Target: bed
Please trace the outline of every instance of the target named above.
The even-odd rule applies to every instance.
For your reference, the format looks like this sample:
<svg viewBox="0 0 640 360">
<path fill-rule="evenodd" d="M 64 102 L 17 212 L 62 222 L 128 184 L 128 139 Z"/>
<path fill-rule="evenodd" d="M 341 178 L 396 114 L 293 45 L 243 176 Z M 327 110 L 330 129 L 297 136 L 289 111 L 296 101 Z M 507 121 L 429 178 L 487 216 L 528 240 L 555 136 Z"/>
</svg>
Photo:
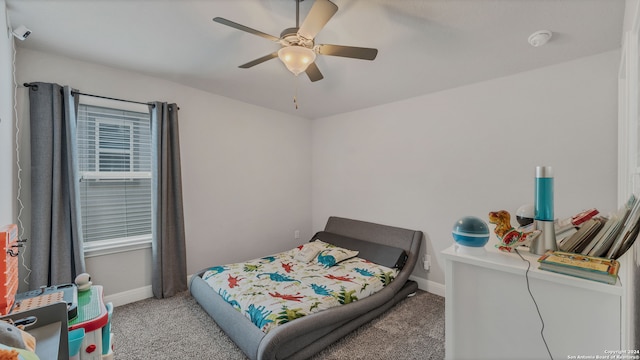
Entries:
<svg viewBox="0 0 640 360">
<path fill-rule="evenodd" d="M 306 313 L 302 316 L 278 325 L 259 323 L 247 316 L 247 311 L 239 311 L 240 304 L 229 298 L 228 289 L 215 288 L 214 274 L 234 268 L 231 264 L 224 266 L 214 266 L 203 270 L 192 276 L 190 283 L 190 293 L 202 307 L 250 359 L 304 359 L 308 358 L 362 325 L 370 321 L 417 290 L 417 283 L 408 279 L 416 264 L 423 236 L 423 232 L 339 217 L 330 217 L 323 231 L 316 233 L 310 242 L 278 255 L 293 258 L 300 255 L 297 250 L 309 249 L 309 244 L 321 243 L 320 254 L 327 249 L 346 249 L 358 252 L 357 256 L 340 261 L 339 265 L 359 262 L 356 267 L 360 273 L 387 272 L 387 281 L 380 290 L 353 301 L 344 301 L 343 305 L 326 308 L 321 311 Z M 273 261 L 273 255 L 244 264 L 249 270 Z M 278 277 L 298 286 L 300 281 L 284 272 L 278 272 Z M 317 257 L 309 265 L 301 266 L 315 272 L 314 266 L 323 264 Z M 362 263 L 370 263 L 381 268 L 374 270 L 361 270 Z M 225 280 L 243 279 L 248 277 L 224 273 Z M 267 278 L 276 272 L 263 271 L 253 278 Z M 285 290 L 264 290 L 272 295 L 283 295 Z M 235 282 L 230 287 L 235 289 L 240 286 Z M 337 269 L 337 266 L 324 266 L 329 269 Z M 295 295 L 301 296 L 297 286 Z M 344 275 L 327 275 L 336 278 Z M 241 291 L 235 295 L 247 295 Z M 387 269 L 393 269 L 390 276 Z"/>
</svg>

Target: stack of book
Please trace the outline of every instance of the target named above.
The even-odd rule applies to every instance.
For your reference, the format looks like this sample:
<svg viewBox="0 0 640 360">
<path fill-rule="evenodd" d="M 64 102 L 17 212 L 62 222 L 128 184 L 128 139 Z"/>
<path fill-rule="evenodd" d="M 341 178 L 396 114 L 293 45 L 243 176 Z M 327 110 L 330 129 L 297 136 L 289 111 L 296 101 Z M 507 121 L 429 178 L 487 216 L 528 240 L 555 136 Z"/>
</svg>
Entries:
<svg viewBox="0 0 640 360">
<path fill-rule="evenodd" d="M 581 252 L 584 248 L 589 246 L 592 241 L 599 233 L 600 230 L 604 225 L 607 220 L 601 217 L 596 217 L 582 223 L 575 233 L 561 240 L 558 248 L 566 252 L 575 252 L 573 253 Z"/>
<path fill-rule="evenodd" d="M 601 282 L 609 284 L 616 284 L 617 278 L 620 265 L 617 260 L 598 257 L 585 256 L 580 254 L 570 253 L 559 251 L 549 251 L 538 259 L 540 269 L 582 278 Z"/>
<path fill-rule="evenodd" d="M 593 218 L 600 213 L 598 210 L 594 208 L 587 210 L 583 211 L 569 218 L 555 222 L 555 226 L 556 238 L 559 243 L 563 243 L 567 241 L 569 237 L 576 233 L 583 223 Z"/>
<path fill-rule="evenodd" d="M 640 203 L 633 194 L 624 206 L 608 217 L 595 216 L 593 209 L 587 212 L 593 215 L 589 219 L 578 224 L 570 222 L 568 226 L 558 226 L 556 232 L 556 238 L 558 242 L 558 247 L 561 251 L 595 257 L 603 257 L 616 260 L 630 248 L 638 234 L 640 227 Z"/>
</svg>

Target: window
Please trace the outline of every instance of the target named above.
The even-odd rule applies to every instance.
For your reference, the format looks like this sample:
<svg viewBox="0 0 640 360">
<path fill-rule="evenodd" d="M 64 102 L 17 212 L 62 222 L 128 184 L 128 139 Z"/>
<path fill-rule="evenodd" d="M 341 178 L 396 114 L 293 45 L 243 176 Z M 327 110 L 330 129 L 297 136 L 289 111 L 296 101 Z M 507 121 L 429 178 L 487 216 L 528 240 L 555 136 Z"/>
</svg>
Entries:
<svg viewBox="0 0 640 360">
<path fill-rule="evenodd" d="M 85 103 L 81 100 L 78 111 L 77 124 L 77 139 L 79 158 L 80 195 L 82 222 L 85 250 L 88 254 L 118 251 L 149 246 L 151 239 L 151 164 L 150 117 L 148 111 L 142 108 L 135 111 L 95 105 Z"/>
</svg>

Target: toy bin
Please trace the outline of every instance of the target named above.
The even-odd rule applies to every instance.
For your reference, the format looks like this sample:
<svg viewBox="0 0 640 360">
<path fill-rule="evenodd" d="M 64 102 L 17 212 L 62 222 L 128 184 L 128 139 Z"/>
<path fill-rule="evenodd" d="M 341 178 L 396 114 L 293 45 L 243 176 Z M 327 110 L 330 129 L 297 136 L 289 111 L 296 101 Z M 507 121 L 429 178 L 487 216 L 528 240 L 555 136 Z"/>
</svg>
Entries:
<svg viewBox="0 0 640 360">
<path fill-rule="evenodd" d="M 78 329 L 74 330 L 68 332 L 69 352 L 69 360 L 80 360 L 79 354 L 82 343 L 85 336 L 85 331 L 83 327 Z"/>
<path fill-rule="evenodd" d="M 111 332 L 111 322 L 113 311 L 113 304 L 110 302 L 106 304 L 108 316 L 108 321 L 106 325 L 102 329 L 102 360 L 109 360 L 113 359 L 113 335 Z"/>
</svg>

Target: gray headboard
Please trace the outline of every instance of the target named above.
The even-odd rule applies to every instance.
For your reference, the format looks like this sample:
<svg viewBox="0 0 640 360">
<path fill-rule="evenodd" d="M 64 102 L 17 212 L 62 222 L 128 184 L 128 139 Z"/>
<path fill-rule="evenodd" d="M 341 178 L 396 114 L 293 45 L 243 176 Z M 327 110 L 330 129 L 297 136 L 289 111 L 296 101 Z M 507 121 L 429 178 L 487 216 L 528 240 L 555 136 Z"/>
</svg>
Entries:
<svg viewBox="0 0 640 360">
<path fill-rule="evenodd" d="M 356 220 L 332 216 L 329 218 L 325 227 L 325 231 L 353 238 L 401 248 L 405 250 L 408 257 L 405 266 L 411 271 L 414 267 L 418 257 L 423 235 L 421 231 L 412 230 Z"/>
<path fill-rule="evenodd" d="M 404 249 L 409 253 L 411 250 L 411 246 L 415 240 L 421 241 L 422 232 L 418 231 L 361 221 L 333 216 L 329 218 L 325 227 L 325 231 L 363 240 L 374 242 L 381 244 L 393 246 Z"/>
</svg>

